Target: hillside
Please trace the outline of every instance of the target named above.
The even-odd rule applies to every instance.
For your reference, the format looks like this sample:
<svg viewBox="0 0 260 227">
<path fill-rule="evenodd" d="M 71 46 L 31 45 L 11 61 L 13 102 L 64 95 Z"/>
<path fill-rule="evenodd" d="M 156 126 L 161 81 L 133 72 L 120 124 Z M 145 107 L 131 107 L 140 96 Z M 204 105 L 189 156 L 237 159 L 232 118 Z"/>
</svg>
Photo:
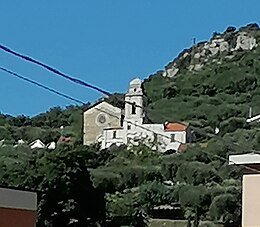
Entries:
<svg viewBox="0 0 260 227">
<path fill-rule="evenodd" d="M 53 141 L 56 143 L 60 136 L 67 136 L 73 138 L 73 141 L 78 144 L 82 144 L 82 135 L 83 117 L 82 117 L 84 110 L 90 106 L 90 103 L 86 103 L 85 105 L 81 106 L 75 106 L 71 105 L 64 108 L 54 107 L 45 112 L 32 117 L 25 116 L 23 115 L 15 117 L 9 115 L 1 114 L 0 112 L 0 141 L 3 140 L 2 143 L 9 144 L 16 144 L 18 140 L 23 139 L 27 144 L 37 139 L 41 139 L 45 144 L 47 144 Z M 121 108 L 124 108 L 124 99 L 123 94 L 116 93 L 111 96 L 104 99 L 108 102 Z"/>
<path fill-rule="evenodd" d="M 253 24 L 237 30 L 230 26 L 223 34 L 215 33 L 209 42 L 201 42 L 184 51 L 175 59 L 166 66 L 165 69 L 151 76 L 144 82 L 144 86 L 148 100 L 147 112 L 150 119 L 154 122 L 169 120 L 187 121 L 199 127 L 207 127 L 210 129 L 221 126 L 230 119 L 235 118 L 244 118 L 248 116 L 249 108 L 252 107 L 254 114 L 260 113 L 259 96 L 260 89 L 259 84 L 260 63 L 259 60 L 260 47 L 258 44 L 260 40 L 260 31 L 257 25 Z M 224 132 L 227 129 L 223 128 Z"/>
<path fill-rule="evenodd" d="M 238 29 L 230 26 L 224 33 L 214 33 L 210 41 L 198 43 L 183 52 L 162 70 L 146 79 L 143 84 L 147 101 L 145 109 L 149 120 L 153 122 L 176 121 L 184 121 L 190 123 L 196 135 L 196 143 L 190 144 L 186 152 L 182 154 L 163 155 L 150 150 L 144 144 L 129 150 L 124 146 L 100 151 L 98 146 L 81 146 L 82 114 L 85 107 L 72 106 L 62 109 L 57 107 L 37 116 L 31 118 L 23 116 L 13 117 L 4 115 L 0 115 L 0 140 L 5 139 L 11 145 L 21 138 L 29 142 L 39 137 L 47 143 L 64 134 L 74 137 L 77 143 L 59 146 L 53 151 L 38 150 L 32 151 L 25 146 L 16 147 L 10 146 L 0 147 L 0 184 L 31 189 L 39 191 L 39 215 L 38 226 L 65 226 L 75 220 L 74 226 L 98 226 L 93 223 L 101 223 L 101 226 L 120 226 L 119 223 L 125 226 L 146 226 L 144 213 L 152 217 L 153 208 L 160 205 L 181 207 L 180 218 L 194 222 L 194 226 L 214 226 L 232 224 L 236 226 L 241 220 L 241 168 L 229 166 L 226 160 L 229 154 L 260 149 L 260 137 L 259 124 L 246 124 L 245 120 L 251 106 L 254 114 L 260 113 L 260 30 L 255 23 Z M 111 103 L 121 106 L 122 95 L 117 94 L 109 99 Z M 214 134 L 216 126 L 221 130 L 218 134 Z"/>
<path fill-rule="evenodd" d="M 21 116 L 14 117 L 8 115 L 0 114 L 0 140 L 4 140 L 3 142 L 6 144 L 15 144 L 19 139 L 23 139 L 25 142 L 29 143 L 37 139 L 41 139 L 45 144 L 49 143 L 53 141 L 57 142 L 58 138 L 62 135 L 71 136 L 80 143 L 82 135 L 82 119 L 83 107 L 69 106 L 64 109 L 57 107 L 53 108 L 46 112 L 33 117 Z M 63 126 L 63 129 L 60 127 Z"/>
</svg>

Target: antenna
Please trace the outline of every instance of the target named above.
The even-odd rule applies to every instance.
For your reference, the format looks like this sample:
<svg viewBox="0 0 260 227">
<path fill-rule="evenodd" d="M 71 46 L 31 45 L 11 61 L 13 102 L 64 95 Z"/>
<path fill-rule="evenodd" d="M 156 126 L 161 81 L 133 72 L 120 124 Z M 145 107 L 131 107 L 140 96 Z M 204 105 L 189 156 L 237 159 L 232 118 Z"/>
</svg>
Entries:
<svg viewBox="0 0 260 227">
<path fill-rule="evenodd" d="M 252 116 L 252 107 L 250 107 L 249 110 L 249 118 L 253 117 Z"/>
<path fill-rule="evenodd" d="M 193 45 L 197 44 L 196 43 L 196 39 L 197 38 L 193 37 L 192 42 Z"/>
</svg>

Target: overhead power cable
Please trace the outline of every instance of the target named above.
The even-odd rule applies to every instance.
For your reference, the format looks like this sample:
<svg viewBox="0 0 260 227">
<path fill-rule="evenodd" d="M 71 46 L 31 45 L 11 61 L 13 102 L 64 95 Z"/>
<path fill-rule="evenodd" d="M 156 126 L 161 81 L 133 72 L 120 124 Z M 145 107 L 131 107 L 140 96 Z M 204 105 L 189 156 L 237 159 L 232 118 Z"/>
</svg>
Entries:
<svg viewBox="0 0 260 227">
<path fill-rule="evenodd" d="M 24 55 L 12 50 L 9 48 L 0 44 L 0 49 L 4 50 L 6 52 L 16 56 L 22 59 L 40 66 L 55 74 L 60 76 L 73 82 L 80 85 L 90 88 L 99 92 L 105 95 L 110 96 L 112 95 L 112 93 L 93 85 L 84 81 L 70 76 L 65 74 L 58 70 L 39 61 L 34 59 L 31 57 Z M 123 120 L 138 127 L 142 128 L 146 130 L 162 136 L 164 137 L 171 138 L 163 134 L 134 123 L 125 119 Z M 137 107 L 144 109 L 143 106 L 136 105 L 136 104 L 132 102 L 126 101 L 126 103 L 128 103 Z M 218 157 L 221 159 L 227 161 L 226 159 L 220 156 Z M 193 126 L 193 130 L 198 132 L 196 127 L 195 129 Z M 104 110 L 99 109 L 100 111 L 105 112 Z M 254 169 L 246 166 L 244 167 L 247 168 Z M 255 169 L 254 171 L 260 172 L 260 171 L 259 171 Z M 110 113 L 106 112 L 106 113 L 111 115 Z M 74 101 L 76 100 L 73 97 Z M 35 86 L 37 83 L 36 81 Z M 43 85 L 44 86 L 39 86 L 41 87 L 45 86 Z M 82 104 L 81 100 L 80 103 Z M 210 153 L 205 152 L 208 154 Z M 216 155 L 213 156 L 217 157 Z M 54 89 L 49 89 L 52 90 Z M 119 97 L 114 97 L 117 98 Z"/>
<path fill-rule="evenodd" d="M 29 62 L 33 63 L 42 67 L 56 74 L 73 82 L 81 85 L 92 89 L 97 91 L 103 94 L 108 96 L 111 95 L 110 93 L 98 87 L 84 81 L 70 76 L 65 74 L 60 71 L 37 60 L 33 59 L 33 58 L 19 53 L 7 47 L 0 44 L 0 49 L 4 50 L 6 52 L 16 56 L 25 60 Z"/>
<path fill-rule="evenodd" d="M 225 140 L 224 138 L 216 134 L 209 133 L 205 132 L 201 129 L 199 129 L 193 126 L 190 126 L 190 129 L 194 130 L 194 132 L 196 132 L 201 135 L 204 136 L 211 138 L 214 138 L 221 141 L 225 144 L 231 147 L 235 150 L 240 149 L 240 150 L 243 149 L 248 151 L 249 152 L 257 153 L 259 154 L 260 152 L 257 150 L 251 149 L 251 147 L 249 147 L 243 144 L 240 144 Z"/>
<path fill-rule="evenodd" d="M 25 81 L 42 88 L 46 90 L 62 97 L 83 105 L 85 104 L 84 102 L 78 99 L 74 98 L 70 96 L 60 92 L 56 90 L 39 83 L 33 80 L 27 78 L 14 72 L 10 70 L 0 66 L 0 70 L 1 70 L 15 77 Z"/>
<path fill-rule="evenodd" d="M 31 57 L 17 52 L 5 46 L 0 44 L 0 49 L 4 50 L 6 52 L 18 57 L 22 59 L 40 66 L 55 74 L 64 78 L 79 85 L 86 86 L 84 87 L 90 88 L 99 92 L 107 96 L 112 96 L 113 94 L 107 91 L 89 83 L 84 81 L 70 76 L 63 73 L 57 69 L 54 68 Z M 143 107 L 133 102 L 125 101 L 127 103 L 131 105 L 135 105 L 136 107 L 143 108 Z"/>
<path fill-rule="evenodd" d="M 210 156 L 212 156 L 222 161 L 226 162 L 231 163 L 237 166 L 237 165 L 239 165 L 233 161 L 227 160 L 227 159 L 221 156 L 207 152 L 206 151 L 202 149 L 201 152 L 206 154 Z M 256 169 L 252 167 L 250 167 L 244 164 L 238 164 L 241 166 L 248 170 L 258 173 L 260 173 L 260 170 Z"/>
<path fill-rule="evenodd" d="M 19 53 L 5 46 L 0 44 L 0 49 L 1 49 L 6 52 L 24 60 L 42 67 L 53 73 L 66 79 L 79 85 L 92 89 L 101 93 L 107 96 L 112 96 L 113 94 L 97 86 L 91 84 L 80 79 L 75 78 L 71 76 L 65 74 L 59 70 L 52 67 L 31 57 L 24 54 Z M 125 101 L 127 103 L 133 105 L 137 106 L 135 107 L 143 108 L 143 107 L 133 102 Z"/>
</svg>

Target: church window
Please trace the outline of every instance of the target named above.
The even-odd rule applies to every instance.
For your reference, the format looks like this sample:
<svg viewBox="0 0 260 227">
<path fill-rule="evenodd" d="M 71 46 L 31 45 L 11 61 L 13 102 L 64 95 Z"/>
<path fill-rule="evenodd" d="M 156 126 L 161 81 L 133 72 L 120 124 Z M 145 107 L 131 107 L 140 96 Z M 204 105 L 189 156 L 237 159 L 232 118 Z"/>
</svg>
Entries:
<svg viewBox="0 0 260 227">
<path fill-rule="evenodd" d="M 171 134 L 171 142 L 175 142 L 175 134 Z"/>
<path fill-rule="evenodd" d="M 116 131 L 113 131 L 113 139 L 117 138 L 116 137 Z"/>
<path fill-rule="evenodd" d="M 132 109 L 131 113 L 134 114 L 136 114 L 136 104 L 135 101 L 132 105 Z"/>
<path fill-rule="evenodd" d="M 102 124 L 101 125 L 106 123 L 106 116 L 104 114 L 100 114 L 97 116 L 97 120 L 98 124 Z"/>
</svg>

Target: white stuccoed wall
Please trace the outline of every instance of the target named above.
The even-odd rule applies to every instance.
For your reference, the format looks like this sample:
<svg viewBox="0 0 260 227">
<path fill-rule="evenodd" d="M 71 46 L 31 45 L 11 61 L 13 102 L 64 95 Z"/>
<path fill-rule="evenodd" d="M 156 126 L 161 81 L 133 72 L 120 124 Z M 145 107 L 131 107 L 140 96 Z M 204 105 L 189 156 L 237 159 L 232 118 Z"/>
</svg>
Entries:
<svg viewBox="0 0 260 227">
<path fill-rule="evenodd" d="M 260 214 L 259 216 L 260 208 L 260 174 L 250 174 L 248 175 L 244 175 L 243 178 L 243 187 L 242 192 L 243 190 L 242 197 L 242 226 L 245 227 L 259 227 L 260 225 Z"/>
</svg>

